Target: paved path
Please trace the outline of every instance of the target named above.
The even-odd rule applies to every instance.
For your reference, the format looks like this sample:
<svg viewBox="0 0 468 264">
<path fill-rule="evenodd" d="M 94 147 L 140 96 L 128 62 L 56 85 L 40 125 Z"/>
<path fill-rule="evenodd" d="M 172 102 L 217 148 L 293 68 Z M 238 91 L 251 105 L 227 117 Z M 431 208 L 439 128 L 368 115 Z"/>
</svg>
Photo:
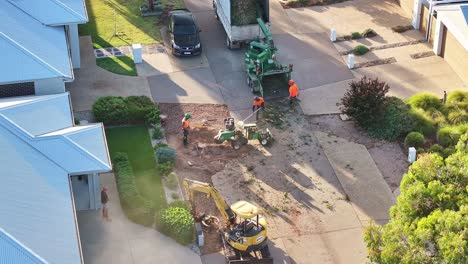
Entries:
<svg viewBox="0 0 468 264">
<path fill-rule="evenodd" d="M 360 220 L 364 225 L 371 220 L 385 221 L 389 219 L 389 209 L 395 202 L 394 197 L 391 191 L 367 150 L 365 146 L 352 142 L 321 132 L 314 132 L 321 145 L 345 192 L 348 196 Z"/>
<path fill-rule="evenodd" d="M 106 96 L 119 96 L 142 95 L 151 96 L 151 95 L 146 77 L 136 77 L 117 75 L 107 71 L 97 66 L 91 41 L 89 36 L 80 37 L 81 59 L 81 69 L 74 69 L 75 81 L 66 84 L 66 88 L 71 94 L 71 98 L 74 111 L 82 111 L 91 110 L 93 104 L 99 97 Z"/>
<path fill-rule="evenodd" d="M 101 175 L 101 183 L 109 187 L 110 205 L 110 216 L 113 222 L 106 222 L 101 219 L 100 215 L 100 211 L 77 211 L 80 236 L 85 264 L 151 264 L 158 263 L 179 264 L 186 263 L 194 264 L 201 263 L 200 257 L 189 249 L 178 244 L 173 240 L 161 234 L 154 229 L 135 224 L 127 219 L 121 208 L 113 174 L 110 173 Z"/>
</svg>

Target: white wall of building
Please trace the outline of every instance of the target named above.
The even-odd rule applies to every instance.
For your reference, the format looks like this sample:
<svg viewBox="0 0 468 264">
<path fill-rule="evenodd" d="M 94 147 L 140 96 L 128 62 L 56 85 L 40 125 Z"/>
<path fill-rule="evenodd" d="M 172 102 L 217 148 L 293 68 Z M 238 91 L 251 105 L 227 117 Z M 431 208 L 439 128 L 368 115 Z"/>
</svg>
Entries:
<svg viewBox="0 0 468 264">
<path fill-rule="evenodd" d="M 35 94 L 37 95 L 41 95 L 56 94 L 65 92 L 65 84 L 62 78 L 53 78 L 49 79 L 45 79 L 39 80 L 34 81 L 35 87 Z"/>
<path fill-rule="evenodd" d="M 67 25 L 68 29 L 69 45 L 70 45 L 71 57 L 73 68 L 80 68 L 80 63 L 81 65 L 80 58 L 80 46 L 79 39 L 78 26 L 77 24 Z"/>
</svg>

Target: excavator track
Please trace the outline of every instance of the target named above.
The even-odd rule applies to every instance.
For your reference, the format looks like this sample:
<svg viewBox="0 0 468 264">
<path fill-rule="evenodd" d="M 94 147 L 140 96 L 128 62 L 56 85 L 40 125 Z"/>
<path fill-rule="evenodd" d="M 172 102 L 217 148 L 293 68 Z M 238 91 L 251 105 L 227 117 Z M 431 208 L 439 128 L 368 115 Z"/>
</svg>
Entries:
<svg viewBox="0 0 468 264">
<path fill-rule="evenodd" d="M 224 256 L 225 255 L 226 264 L 273 264 L 273 260 L 274 259 L 269 256 L 270 254 L 267 248 L 266 249 L 268 256 L 268 257 L 263 256 L 260 252 L 256 252 L 255 256 L 260 255 L 259 257 L 255 257 L 250 255 L 246 257 L 240 252 L 231 247 L 225 240 L 225 239 L 222 233 L 221 235 L 221 239 L 222 237 Z"/>
</svg>

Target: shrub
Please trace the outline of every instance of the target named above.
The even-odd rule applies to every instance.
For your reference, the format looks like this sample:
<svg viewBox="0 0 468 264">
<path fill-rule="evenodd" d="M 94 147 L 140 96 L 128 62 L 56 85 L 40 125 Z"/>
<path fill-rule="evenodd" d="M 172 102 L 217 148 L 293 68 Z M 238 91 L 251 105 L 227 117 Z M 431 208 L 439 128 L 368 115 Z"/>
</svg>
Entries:
<svg viewBox="0 0 468 264">
<path fill-rule="evenodd" d="M 169 175 L 172 172 L 173 168 L 173 163 L 169 162 L 164 162 L 166 163 L 160 163 L 156 164 L 156 169 L 159 174 L 163 176 Z"/>
<path fill-rule="evenodd" d="M 442 154 L 444 150 L 444 149 L 441 145 L 437 144 L 435 144 L 431 146 L 429 150 L 430 153 L 438 153 Z"/>
<path fill-rule="evenodd" d="M 452 146 L 444 149 L 443 148 L 443 152 L 442 150 L 441 155 L 445 158 L 446 158 L 455 153 L 456 151 L 455 147 Z"/>
<path fill-rule="evenodd" d="M 362 37 L 361 33 L 357 32 L 353 32 L 351 33 L 352 39 L 358 39 L 362 38 Z"/>
<path fill-rule="evenodd" d="M 169 206 L 170 207 L 175 207 L 184 208 L 188 210 L 189 212 L 191 209 L 190 203 L 186 202 L 188 201 L 180 200 L 176 200 L 172 202 Z"/>
<path fill-rule="evenodd" d="M 447 94 L 447 103 L 453 104 L 465 102 L 468 102 L 468 91 L 453 91 Z"/>
<path fill-rule="evenodd" d="M 424 148 L 420 147 L 421 148 L 417 148 L 417 155 L 418 155 L 422 154 L 426 152 Z"/>
<path fill-rule="evenodd" d="M 155 219 L 157 229 L 166 235 L 171 237 L 180 243 L 184 245 L 188 244 L 192 242 L 194 237 L 194 220 L 188 209 L 172 205 L 162 210 L 156 214 Z"/>
<path fill-rule="evenodd" d="M 437 139 L 440 145 L 445 146 L 443 147 L 455 146 L 462 135 L 466 133 L 468 130 L 468 123 L 463 124 L 454 126 L 447 126 L 443 127 L 438 131 L 437 135 Z"/>
<path fill-rule="evenodd" d="M 450 123 L 451 124 L 455 125 L 468 122 L 468 112 L 464 109 L 460 109 L 460 108 L 456 106 L 450 110 L 448 114 L 447 119 Z"/>
<path fill-rule="evenodd" d="M 435 134 L 437 130 L 436 128 L 436 124 L 425 115 L 423 111 L 416 109 L 410 109 L 409 116 L 413 123 L 413 131 L 416 131 L 421 133 L 426 136 L 431 136 Z"/>
<path fill-rule="evenodd" d="M 174 163 L 176 158 L 176 153 L 174 149 L 169 147 L 158 147 L 156 151 L 156 158 L 158 163 L 165 163 L 167 162 Z"/>
<path fill-rule="evenodd" d="M 136 223 L 147 226 L 151 226 L 153 224 L 154 206 L 147 200 L 141 196 L 136 187 L 133 171 L 126 153 L 116 153 L 113 157 L 113 163 L 117 186 L 122 207 L 128 218 Z"/>
<path fill-rule="evenodd" d="M 406 147 L 411 147 L 418 148 L 423 146 L 424 142 L 424 135 L 418 132 L 410 132 L 405 138 L 404 143 Z"/>
<path fill-rule="evenodd" d="M 424 111 L 428 111 L 432 109 L 433 109 L 441 110 L 443 105 L 440 99 L 436 96 L 432 94 L 426 93 L 419 93 L 412 96 L 408 99 L 408 102 L 412 107 L 417 108 L 423 109 Z"/>
<path fill-rule="evenodd" d="M 160 123 L 160 111 L 158 107 L 156 105 L 146 116 L 146 121 L 148 124 L 155 125 L 159 125 Z"/>
<path fill-rule="evenodd" d="M 377 122 L 373 123 L 368 129 L 368 134 L 374 137 L 392 141 L 397 139 L 399 137 L 405 135 L 413 129 L 413 122 L 408 116 L 410 109 L 408 105 L 403 101 L 396 97 L 387 97 L 388 106 L 383 115 L 382 119 Z"/>
<path fill-rule="evenodd" d="M 377 34 L 374 30 L 369 28 L 362 32 L 362 36 L 366 38 L 370 38 L 376 36 Z"/>
<path fill-rule="evenodd" d="M 363 45 L 359 45 L 354 48 L 353 53 L 358 56 L 366 54 L 369 50 L 366 46 Z"/>
<path fill-rule="evenodd" d="M 350 86 L 341 100 L 339 106 L 342 113 L 354 118 L 359 125 L 360 126 L 366 129 L 379 120 L 385 111 L 387 106 L 387 100 L 385 96 L 389 89 L 389 87 L 385 82 L 381 82 L 377 79 L 370 79 L 365 76 L 358 81 L 353 81 L 349 84 Z"/>
<path fill-rule="evenodd" d="M 101 97 L 93 104 L 92 111 L 95 118 L 98 122 L 102 122 L 106 125 L 114 125 L 123 124 L 128 122 L 128 109 L 124 98 L 120 97 L 110 96 Z"/>
<path fill-rule="evenodd" d="M 158 148 L 164 147 L 168 147 L 168 145 L 164 143 L 158 142 L 160 143 L 157 143 L 154 147 L 155 152 Z"/>
<path fill-rule="evenodd" d="M 166 185 L 169 189 L 174 190 L 179 186 L 177 176 L 174 172 L 170 173 L 166 176 Z"/>
<path fill-rule="evenodd" d="M 151 99 L 146 96 L 130 96 L 124 99 L 128 108 L 128 112 L 129 120 L 130 123 L 139 124 L 146 123 L 148 114 L 155 108 L 156 108 L 155 104 L 151 101 Z"/>
<path fill-rule="evenodd" d="M 162 130 L 160 125 L 155 125 L 154 128 L 152 136 L 153 139 L 160 139 L 164 137 L 164 132 Z"/>
<path fill-rule="evenodd" d="M 398 25 L 396 26 L 395 26 L 391 28 L 392 30 L 393 31 L 398 33 L 402 33 L 407 31 L 413 29 L 413 26 L 411 25 Z"/>
</svg>

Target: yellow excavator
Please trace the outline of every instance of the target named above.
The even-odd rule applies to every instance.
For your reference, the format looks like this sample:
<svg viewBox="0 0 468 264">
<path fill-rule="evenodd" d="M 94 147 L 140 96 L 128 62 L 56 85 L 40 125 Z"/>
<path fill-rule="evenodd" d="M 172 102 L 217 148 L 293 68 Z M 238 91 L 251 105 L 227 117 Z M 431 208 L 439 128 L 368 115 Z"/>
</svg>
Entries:
<svg viewBox="0 0 468 264">
<path fill-rule="evenodd" d="M 246 201 L 239 201 L 229 206 L 217 189 L 211 184 L 188 179 L 184 179 L 184 185 L 191 201 L 193 201 L 193 196 L 194 192 L 200 192 L 205 193 L 214 200 L 217 207 L 227 224 L 226 228 L 222 233 L 222 237 L 227 264 L 232 264 L 236 263 L 243 264 L 258 264 L 262 263 L 269 264 L 273 263 L 268 247 L 267 230 L 267 223 L 265 217 L 261 215 L 258 207 Z"/>
</svg>

